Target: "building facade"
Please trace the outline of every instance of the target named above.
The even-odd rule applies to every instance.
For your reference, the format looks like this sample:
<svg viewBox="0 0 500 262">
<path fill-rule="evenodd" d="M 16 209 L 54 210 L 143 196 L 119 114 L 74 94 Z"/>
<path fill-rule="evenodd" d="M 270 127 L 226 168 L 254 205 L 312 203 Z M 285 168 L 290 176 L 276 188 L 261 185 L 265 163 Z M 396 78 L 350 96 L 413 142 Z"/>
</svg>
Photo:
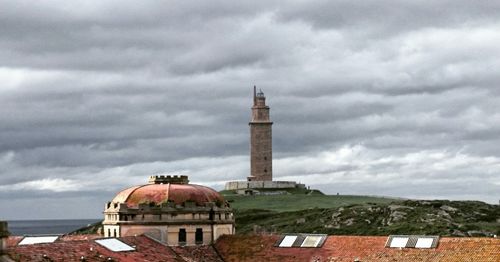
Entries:
<svg viewBox="0 0 500 262">
<path fill-rule="evenodd" d="M 249 122 L 250 130 L 250 176 L 246 179 L 249 181 L 272 181 L 272 124 L 269 113 L 270 109 L 265 102 L 266 99 L 262 91 L 256 92 L 256 87 L 254 86 L 252 113 L 251 121 Z"/>
<path fill-rule="evenodd" d="M 234 219 L 232 211 L 229 205 L 219 193 L 210 188 L 199 185 L 189 184 L 187 176 L 151 176 L 148 184 L 128 188 L 120 192 L 105 206 L 103 227 L 104 237 L 119 237 L 134 236 L 144 234 L 165 244 L 173 246 L 184 245 L 207 245 L 212 243 L 222 235 L 227 234 L 234 234 Z"/>
</svg>

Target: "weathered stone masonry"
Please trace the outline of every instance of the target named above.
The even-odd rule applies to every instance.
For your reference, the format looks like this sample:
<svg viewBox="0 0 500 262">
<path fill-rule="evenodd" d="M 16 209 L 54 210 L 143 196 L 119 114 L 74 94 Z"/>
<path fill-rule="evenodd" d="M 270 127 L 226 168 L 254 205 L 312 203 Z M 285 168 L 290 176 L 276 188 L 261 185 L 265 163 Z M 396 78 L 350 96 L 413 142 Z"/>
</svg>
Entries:
<svg viewBox="0 0 500 262">
<path fill-rule="evenodd" d="M 265 97 L 263 92 L 256 93 L 256 89 L 254 86 L 254 103 L 252 109 L 252 118 L 249 123 L 250 129 L 250 151 L 251 173 L 247 179 L 250 181 L 272 181 L 272 123 L 269 116 L 269 108 L 265 103 Z"/>
</svg>

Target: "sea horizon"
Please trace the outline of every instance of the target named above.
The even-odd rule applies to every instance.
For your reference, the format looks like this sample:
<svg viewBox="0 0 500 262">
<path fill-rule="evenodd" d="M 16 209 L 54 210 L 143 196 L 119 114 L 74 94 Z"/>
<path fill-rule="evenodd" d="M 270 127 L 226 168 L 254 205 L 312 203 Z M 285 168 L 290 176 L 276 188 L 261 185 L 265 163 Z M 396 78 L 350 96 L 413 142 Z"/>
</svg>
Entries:
<svg viewBox="0 0 500 262">
<path fill-rule="evenodd" d="M 56 235 L 67 234 L 72 232 L 76 230 L 103 220 L 95 217 L 94 219 L 30 219 L 8 220 L 4 220 L 8 222 L 8 229 L 11 235 L 15 236 L 30 235 L 47 235 L 51 234 Z"/>
</svg>

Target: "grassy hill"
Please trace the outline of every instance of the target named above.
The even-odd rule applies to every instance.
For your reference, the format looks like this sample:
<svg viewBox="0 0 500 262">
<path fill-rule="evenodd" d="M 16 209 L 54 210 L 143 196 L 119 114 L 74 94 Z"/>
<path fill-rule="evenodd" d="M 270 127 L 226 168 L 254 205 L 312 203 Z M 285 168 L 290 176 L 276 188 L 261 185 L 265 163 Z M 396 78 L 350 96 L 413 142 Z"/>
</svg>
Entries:
<svg viewBox="0 0 500 262">
<path fill-rule="evenodd" d="M 370 203 L 377 204 L 386 204 L 399 201 L 401 201 L 393 198 L 374 197 L 366 196 L 340 195 L 305 194 L 291 194 L 289 195 L 260 195 L 252 196 L 230 195 L 225 195 L 226 200 L 230 202 L 231 206 L 237 211 L 241 211 L 251 209 L 261 209 L 280 212 L 289 211 L 295 211 L 313 208 L 336 208 L 349 205 L 364 204 Z"/>
<path fill-rule="evenodd" d="M 284 233 L 289 232 L 318 233 L 345 235 L 433 234 L 444 236 L 489 236 L 495 234 L 500 234 L 500 207 L 477 201 L 457 201 L 435 200 L 431 201 L 395 199 L 381 197 L 361 196 L 309 194 L 304 194 L 241 196 L 232 194 L 225 194 L 226 199 L 231 203 L 235 213 L 237 234 L 243 234 L 253 232 L 267 232 Z"/>
<path fill-rule="evenodd" d="M 237 195 L 230 191 L 222 192 L 233 208 L 236 219 L 236 228 L 237 234 L 244 234 L 253 232 L 296 233 L 323 233 L 331 235 L 379 235 L 402 234 L 416 234 L 450 236 L 483 236 L 500 235 L 500 206 L 487 204 L 479 201 L 413 200 L 368 196 L 338 195 L 324 195 L 319 191 L 300 189 L 293 189 L 285 195 L 267 195 L 245 196 Z M 72 232 L 76 234 L 83 234 L 96 233 L 101 223 L 97 223 L 91 226 Z"/>
</svg>

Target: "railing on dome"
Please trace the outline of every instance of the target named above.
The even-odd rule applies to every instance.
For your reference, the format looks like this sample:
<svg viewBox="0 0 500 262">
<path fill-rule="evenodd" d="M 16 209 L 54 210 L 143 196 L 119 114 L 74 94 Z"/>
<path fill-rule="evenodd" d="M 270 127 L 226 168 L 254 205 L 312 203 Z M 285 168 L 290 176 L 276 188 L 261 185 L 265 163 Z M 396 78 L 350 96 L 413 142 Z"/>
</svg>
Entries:
<svg viewBox="0 0 500 262">
<path fill-rule="evenodd" d="M 174 176 L 168 175 L 158 175 L 156 176 L 150 176 L 149 179 L 149 184 L 169 184 L 167 183 L 174 184 L 187 184 L 189 183 L 188 176 L 183 175 L 179 176 L 175 175 Z"/>
</svg>

